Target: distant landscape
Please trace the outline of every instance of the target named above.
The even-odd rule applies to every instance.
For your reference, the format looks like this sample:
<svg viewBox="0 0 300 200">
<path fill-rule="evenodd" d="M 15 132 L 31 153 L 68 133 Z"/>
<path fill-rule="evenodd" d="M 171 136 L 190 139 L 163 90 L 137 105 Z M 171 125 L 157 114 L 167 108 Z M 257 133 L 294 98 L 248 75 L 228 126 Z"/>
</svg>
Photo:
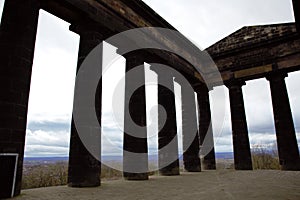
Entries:
<svg viewBox="0 0 300 200">
<path fill-rule="evenodd" d="M 29 163 L 50 163 L 62 161 L 68 161 L 69 158 L 67 157 L 24 157 L 24 162 L 28 164 Z M 233 159 L 233 152 L 217 152 L 216 154 L 216 158 L 219 159 Z M 120 161 L 122 160 L 122 156 L 102 156 L 101 158 L 105 161 Z M 155 160 L 157 159 L 157 155 L 149 155 L 149 160 Z"/>
<path fill-rule="evenodd" d="M 33 188 L 54 186 L 63 185 L 67 185 L 68 167 L 68 157 L 24 157 L 23 172 L 22 189 L 26 189 Z M 252 151 L 252 159 L 253 169 L 280 169 L 278 160 L 278 156 L 272 152 L 260 150 Z M 217 152 L 216 157 L 217 170 L 234 169 L 233 152 Z M 101 171 L 101 180 L 114 180 L 122 178 L 122 172 L 106 165 L 102 164 Z M 102 160 L 106 163 L 113 163 L 113 166 L 119 166 L 115 168 L 120 168 L 122 160 L 122 156 L 102 156 Z M 157 155 L 149 155 L 149 166 L 157 164 Z M 179 159 L 180 163 L 180 170 L 184 172 L 182 157 Z M 158 175 L 158 171 L 149 172 L 149 175 Z"/>
</svg>

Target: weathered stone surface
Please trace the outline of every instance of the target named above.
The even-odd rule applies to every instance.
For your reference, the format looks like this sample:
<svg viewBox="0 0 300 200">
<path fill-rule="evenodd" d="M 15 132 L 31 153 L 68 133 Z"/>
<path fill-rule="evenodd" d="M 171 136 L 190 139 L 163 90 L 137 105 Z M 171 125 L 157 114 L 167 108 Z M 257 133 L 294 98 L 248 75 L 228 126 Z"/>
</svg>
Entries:
<svg viewBox="0 0 300 200">
<path fill-rule="evenodd" d="M 284 24 L 265 25 L 251 26 L 247 26 L 242 28 L 216 43 L 207 49 L 211 56 L 215 57 L 216 56 L 221 56 L 221 55 L 237 53 L 239 49 L 240 50 L 248 49 L 259 46 L 263 44 L 270 43 L 271 41 L 283 39 L 288 35 L 294 35 L 296 32 L 296 28 L 294 23 L 288 23 Z"/>
</svg>

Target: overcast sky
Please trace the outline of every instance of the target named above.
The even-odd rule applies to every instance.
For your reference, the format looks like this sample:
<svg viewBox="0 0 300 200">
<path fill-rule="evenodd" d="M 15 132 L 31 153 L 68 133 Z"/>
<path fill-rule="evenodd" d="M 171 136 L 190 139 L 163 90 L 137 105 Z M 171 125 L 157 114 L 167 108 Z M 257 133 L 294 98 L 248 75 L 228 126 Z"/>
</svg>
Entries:
<svg viewBox="0 0 300 200">
<path fill-rule="evenodd" d="M 69 24 L 55 17 L 44 11 L 40 11 L 40 15 L 34 61 L 30 95 L 27 132 L 25 151 L 25 156 L 67 156 L 69 147 L 70 127 L 77 56 L 79 40 L 79 36 L 67 30 Z M 244 26 L 249 25 L 267 24 L 293 22 L 294 20 L 291 0 L 212 0 L 208 1 L 202 0 L 143 0 L 171 24 L 201 48 L 205 48 L 211 45 Z M 250 81 L 243 88 L 247 120 L 251 145 L 262 144 L 270 145 L 276 141 L 269 85 L 265 79 Z M 124 74 L 120 72 L 125 71 L 124 59 L 120 59 L 105 73 L 103 83 L 103 133 L 109 141 L 120 149 L 113 148 L 110 143 L 104 144 L 103 154 L 117 154 L 122 152 L 122 132 L 116 123 L 111 111 L 111 99 L 113 88 L 121 79 Z M 223 87 L 216 87 L 210 94 L 215 143 L 217 151 L 225 152 L 232 151 L 232 143 L 230 114 L 227 89 Z M 290 74 L 286 80 L 298 141 L 300 137 L 300 105 L 296 103 L 300 98 L 300 90 L 298 86 L 300 78 L 300 72 Z M 149 110 L 156 100 L 154 93 L 156 92 L 155 86 L 151 85 L 147 87 L 147 110 Z M 157 149 L 157 138 L 153 130 L 149 130 L 150 137 L 149 148 L 154 153 Z M 180 108 L 180 87 L 176 84 L 177 98 L 177 107 Z M 154 74 L 148 71 L 147 79 L 155 78 Z M 179 121 L 179 129 L 181 129 L 180 120 L 181 116 L 179 112 L 177 117 Z M 0 0 L 1 4 L 1 14 L 4 0 Z M 225 109 L 225 115 L 219 112 Z M 121 110 L 118 114 L 123 115 Z M 223 92 L 226 96 L 222 97 Z"/>
</svg>

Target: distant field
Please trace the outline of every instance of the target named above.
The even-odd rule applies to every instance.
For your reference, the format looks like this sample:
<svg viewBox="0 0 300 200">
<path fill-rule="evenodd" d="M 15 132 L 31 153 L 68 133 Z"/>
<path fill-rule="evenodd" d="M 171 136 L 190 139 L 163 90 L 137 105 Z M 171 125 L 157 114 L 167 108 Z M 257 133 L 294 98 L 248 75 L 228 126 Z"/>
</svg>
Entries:
<svg viewBox="0 0 300 200">
<path fill-rule="evenodd" d="M 69 158 L 67 157 L 26 157 L 25 156 L 24 161 L 29 162 L 53 162 L 64 161 L 68 161 Z M 219 159 L 233 159 L 233 152 L 217 152 L 216 154 L 216 158 Z M 122 160 L 122 156 L 102 156 L 101 158 L 105 161 L 120 161 Z M 149 155 L 149 160 L 157 160 L 157 155 Z"/>
</svg>

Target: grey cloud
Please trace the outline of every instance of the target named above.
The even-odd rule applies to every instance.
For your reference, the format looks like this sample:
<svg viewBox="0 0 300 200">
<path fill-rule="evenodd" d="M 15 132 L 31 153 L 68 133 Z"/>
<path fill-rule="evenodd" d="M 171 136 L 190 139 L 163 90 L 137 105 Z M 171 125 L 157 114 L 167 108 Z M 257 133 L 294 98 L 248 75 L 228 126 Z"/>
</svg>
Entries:
<svg viewBox="0 0 300 200">
<path fill-rule="evenodd" d="M 45 131 L 63 131 L 70 132 L 71 122 L 67 123 L 63 122 L 59 122 L 45 121 L 29 121 L 29 123 L 27 125 L 27 129 L 28 129 L 32 131 L 42 130 Z"/>
<path fill-rule="evenodd" d="M 26 145 L 25 156 L 28 157 L 33 157 L 54 156 L 68 156 L 69 149 L 66 147 L 49 146 L 37 145 L 28 145 L 27 147 Z"/>
<path fill-rule="evenodd" d="M 28 129 L 27 128 L 26 141 L 26 145 L 37 145 L 50 146 L 67 147 L 69 146 L 70 134 L 69 132 L 63 131 L 41 131 L 43 130 L 32 131 Z"/>
</svg>

